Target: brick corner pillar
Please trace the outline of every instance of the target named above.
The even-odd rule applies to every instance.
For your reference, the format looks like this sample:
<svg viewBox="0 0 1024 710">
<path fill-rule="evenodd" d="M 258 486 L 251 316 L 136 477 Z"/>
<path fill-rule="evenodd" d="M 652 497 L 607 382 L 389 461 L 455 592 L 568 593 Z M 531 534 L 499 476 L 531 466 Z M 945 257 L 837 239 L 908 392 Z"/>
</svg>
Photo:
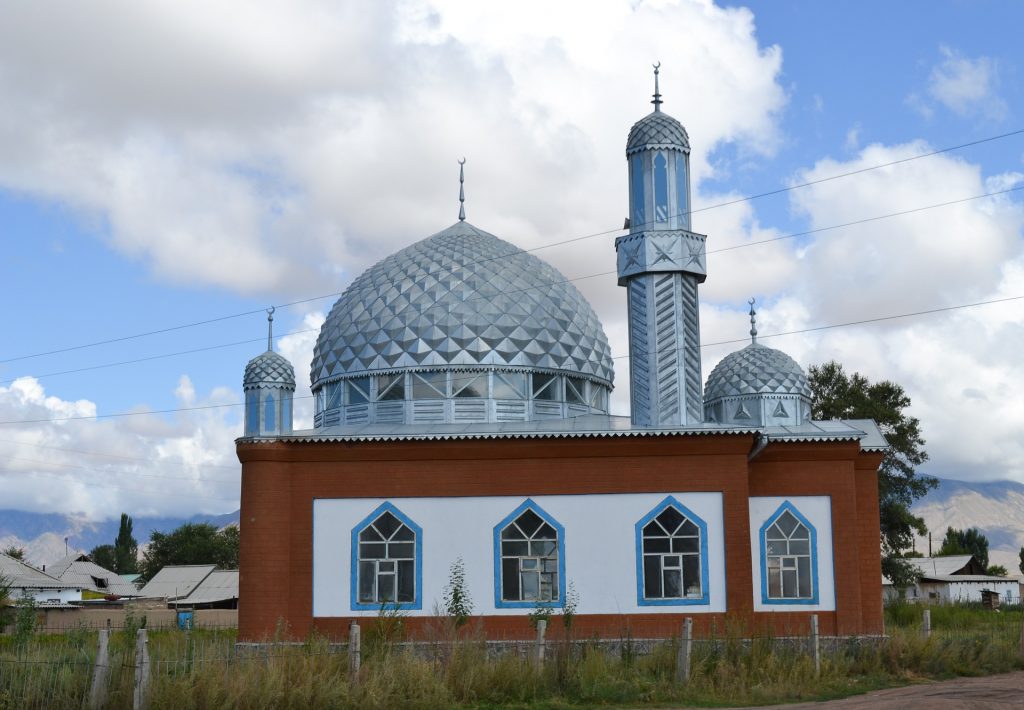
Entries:
<svg viewBox="0 0 1024 710">
<path fill-rule="evenodd" d="M 857 532 L 860 566 L 860 578 L 862 621 L 861 634 L 884 634 L 884 619 L 881 576 L 880 508 L 878 490 L 878 470 L 884 455 L 876 452 L 863 452 L 855 460 L 857 511 Z"/>
<path fill-rule="evenodd" d="M 238 637 L 240 641 L 260 641 L 274 636 L 279 620 L 289 621 L 290 539 L 291 495 L 288 465 L 280 454 L 286 445 L 240 441 L 235 448 L 242 465 L 241 486 Z"/>
</svg>

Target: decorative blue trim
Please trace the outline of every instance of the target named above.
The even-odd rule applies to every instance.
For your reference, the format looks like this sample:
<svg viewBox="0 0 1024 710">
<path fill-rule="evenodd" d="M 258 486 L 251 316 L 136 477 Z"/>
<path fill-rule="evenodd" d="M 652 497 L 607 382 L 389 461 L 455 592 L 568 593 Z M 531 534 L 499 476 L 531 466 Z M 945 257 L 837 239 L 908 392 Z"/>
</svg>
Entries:
<svg viewBox="0 0 1024 710">
<path fill-rule="evenodd" d="M 391 503 L 386 501 L 379 506 L 353 528 L 351 535 L 350 576 L 350 608 L 354 611 L 379 611 L 383 608 L 387 610 L 422 610 L 423 537 L 422 528 L 403 513 Z M 413 602 L 397 602 L 381 604 L 362 603 L 358 601 L 358 535 L 384 512 L 390 512 L 415 533 L 415 598 Z"/>
<path fill-rule="evenodd" d="M 637 593 L 637 605 L 642 606 L 682 606 L 705 605 L 710 604 L 709 587 L 707 523 L 672 496 L 668 496 L 635 524 L 636 577 Z M 701 569 L 701 597 L 661 599 L 646 599 L 644 593 L 643 528 L 668 507 L 672 507 L 698 526 L 700 535 L 700 548 L 699 553 Z"/>
<path fill-rule="evenodd" d="M 531 499 L 527 499 L 493 528 L 494 581 L 494 590 L 495 608 L 503 609 L 518 608 L 558 608 L 564 606 L 566 585 L 565 568 L 565 534 L 564 527 Z M 549 602 L 533 601 L 506 601 L 502 599 L 501 531 L 528 509 L 530 509 L 555 529 L 557 536 L 558 566 L 558 599 Z"/>
<path fill-rule="evenodd" d="M 817 541 L 816 528 L 797 509 L 790 501 L 785 500 L 782 504 L 766 521 L 759 530 L 761 586 L 762 605 L 817 605 L 819 601 L 819 591 Z M 809 529 L 810 536 L 810 558 L 812 581 L 812 596 L 808 598 L 777 598 L 769 597 L 766 563 L 767 552 L 766 547 L 766 531 L 783 513 L 788 511 Z"/>
</svg>

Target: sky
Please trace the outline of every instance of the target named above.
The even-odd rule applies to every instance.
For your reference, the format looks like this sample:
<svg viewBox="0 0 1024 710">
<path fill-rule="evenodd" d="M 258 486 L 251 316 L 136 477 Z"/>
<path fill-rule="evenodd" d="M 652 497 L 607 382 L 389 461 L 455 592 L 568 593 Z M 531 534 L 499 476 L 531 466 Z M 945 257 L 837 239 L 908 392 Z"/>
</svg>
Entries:
<svg viewBox="0 0 1024 710">
<path fill-rule="evenodd" d="M 625 294 L 615 283 L 613 241 L 627 211 L 625 140 L 631 125 L 651 110 L 652 63 L 661 62 L 662 109 L 686 125 L 692 142 L 693 229 L 708 235 L 708 279 L 701 289 L 703 375 L 748 337 L 747 299 L 757 298 L 759 341 L 790 353 L 804 368 L 833 359 L 873 380 L 889 379 L 904 386 L 932 457 L 922 472 L 951 479 L 1024 481 L 1024 327 L 1024 99 L 1019 34 L 1024 8 L 1013 2 L 622 2 L 473 2 L 466 0 L 224 2 L 98 0 L 87 4 L 9 3 L 0 22 L 0 319 L 0 507 L 94 518 L 228 512 L 238 508 L 241 380 L 245 362 L 266 348 L 265 308 L 275 304 L 275 347 L 297 366 L 296 427 L 312 425 L 307 373 L 324 314 L 352 279 L 381 258 L 449 226 L 458 217 L 458 160 L 465 156 L 468 221 L 553 263 L 596 307 L 616 357 L 626 353 Z M 613 412 L 628 414 L 628 360 L 617 358 Z"/>
</svg>

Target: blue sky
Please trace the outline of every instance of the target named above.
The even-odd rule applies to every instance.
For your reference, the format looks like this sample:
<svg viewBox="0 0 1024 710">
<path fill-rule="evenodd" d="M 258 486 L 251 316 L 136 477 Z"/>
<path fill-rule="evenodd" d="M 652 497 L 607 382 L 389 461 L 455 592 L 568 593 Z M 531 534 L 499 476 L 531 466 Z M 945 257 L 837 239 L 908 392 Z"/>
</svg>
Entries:
<svg viewBox="0 0 1024 710">
<path fill-rule="evenodd" d="M 40 4 L 12 11 L 0 31 L 0 266 L 6 301 L 0 361 L 0 421 L 227 403 L 240 401 L 241 370 L 266 337 L 263 313 L 53 355 L 17 358 L 337 292 L 375 260 L 449 225 L 457 214 L 457 159 L 466 154 L 469 221 L 527 249 L 619 226 L 626 211 L 624 142 L 629 126 L 649 110 L 650 63 L 661 60 L 664 109 L 687 125 L 694 145 L 695 207 L 704 206 L 1024 128 L 1019 35 L 1024 9 L 1010 2 L 757 2 L 719 6 L 698 2 L 478 5 L 454 2 L 270 4 L 258 11 L 236 4 L 157 3 L 144 7 L 101 1 L 89 14 Z M 701 314 L 705 343 L 746 336 L 746 298 L 760 299 L 762 332 L 769 333 L 1024 294 L 1023 194 L 1006 197 L 735 252 L 710 261 Z M 1019 304 L 772 340 L 806 367 L 833 357 L 870 376 L 904 383 L 930 444 L 932 473 L 965 479 L 1024 478 L 1024 449 L 1015 436 L 1023 422 Z M 222 512 L 237 507 L 237 407 L 94 422 L 4 425 L 0 437 L 0 477 L 7 478 L 8 507 L 92 515 Z M 694 228 L 709 235 L 709 247 L 738 244 L 1016 186 L 1024 179 L 1024 134 L 944 155 L 695 215 Z M 305 381 L 317 326 L 333 297 L 277 310 L 275 334 L 302 331 L 278 343 Z M 614 269 L 611 237 L 536 252 L 572 278 Z M 624 351 L 624 298 L 611 277 L 578 281 L 604 322 L 615 355 Z M 47 374 L 247 340 L 255 342 L 72 374 Z M 623 360 L 614 404 L 623 414 L 629 397 Z M 734 346 L 705 349 L 704 378 L 715 362 Z"/>
</svg>

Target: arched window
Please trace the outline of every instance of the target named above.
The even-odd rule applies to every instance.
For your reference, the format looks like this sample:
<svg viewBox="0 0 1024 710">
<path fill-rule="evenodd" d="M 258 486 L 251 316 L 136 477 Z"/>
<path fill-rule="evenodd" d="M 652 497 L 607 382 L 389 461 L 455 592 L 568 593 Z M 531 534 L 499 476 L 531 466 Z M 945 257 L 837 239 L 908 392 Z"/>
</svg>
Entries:
<svg viewBox="0 0 1024 710">
<path fill-rule="evenodd" d="M 676 212 L 679 216 L 679 222 L 685 229 L 689 229 L 690 221 L 689 215 L 688 196 L 686 168 L 686 158 L 684 154 L 677 154 L 675 162 L 676 170 Z"/>
<path fill-rule="evenodd" d="M 535 503 L 528 499 L 494 528 L 495 583 L 495 604 L 497 608 L 513 608 L 554 607 L 563 604 L 565 588 L 564 528 Z"/>
<path fill-rule="evenodd" d="M 353 610 L 378 610 L 383 607 L 413 609 L 422 609 L 422 529 L 390 503 L 383 503 L 352 530 L 351 606 Z"/>
<path fill-rule="evenodd" d="M 259 432 L 259 417 L 260 413 L 259 408 L 259 390 L 254 390 L 246 393 L 246 419 L 245 432 L 247 436 L 256 436 Z"/>
<path fill-rule="evenodd" d="M 637 154 L 632 157 L 631 166 L 632 213 L 631 226 L 632 231 L 640 231 L 644 229 L 645 216 L 644 199 L 644 176 L 642 156 Z"/>
<path fill-rule="evenodd" d="M 664 153 L 660 152 L 655 155 L 653 176 L 654 186 L 655 208 L 655 222 L 662 223 L 668 221 L 669 214 L 667 158 Z"/>
<path fill-rule="evenodd" d="M 277 428 L 276 417 L 275 399 L 272 393 L 267 393 L 264 408 L 264 427 L 266 431 L 273 431 Z"/>
<path fill-rule="evenodd" d="M 692 605 L 709 603 L 708 575 L 707 524 L 673 497 L 669 496 L 635 524 L 637 564 L 637 595 L 639 605 Z"/>
<path fill-rule="evenodd" d="M 789 501 L 785 501 L 765 523 L 760 529 L 761 553 L 761 582 L 763 603 L 780 604 L 816 604 L 818 600 L 816 529 Z"/>
</svg>

